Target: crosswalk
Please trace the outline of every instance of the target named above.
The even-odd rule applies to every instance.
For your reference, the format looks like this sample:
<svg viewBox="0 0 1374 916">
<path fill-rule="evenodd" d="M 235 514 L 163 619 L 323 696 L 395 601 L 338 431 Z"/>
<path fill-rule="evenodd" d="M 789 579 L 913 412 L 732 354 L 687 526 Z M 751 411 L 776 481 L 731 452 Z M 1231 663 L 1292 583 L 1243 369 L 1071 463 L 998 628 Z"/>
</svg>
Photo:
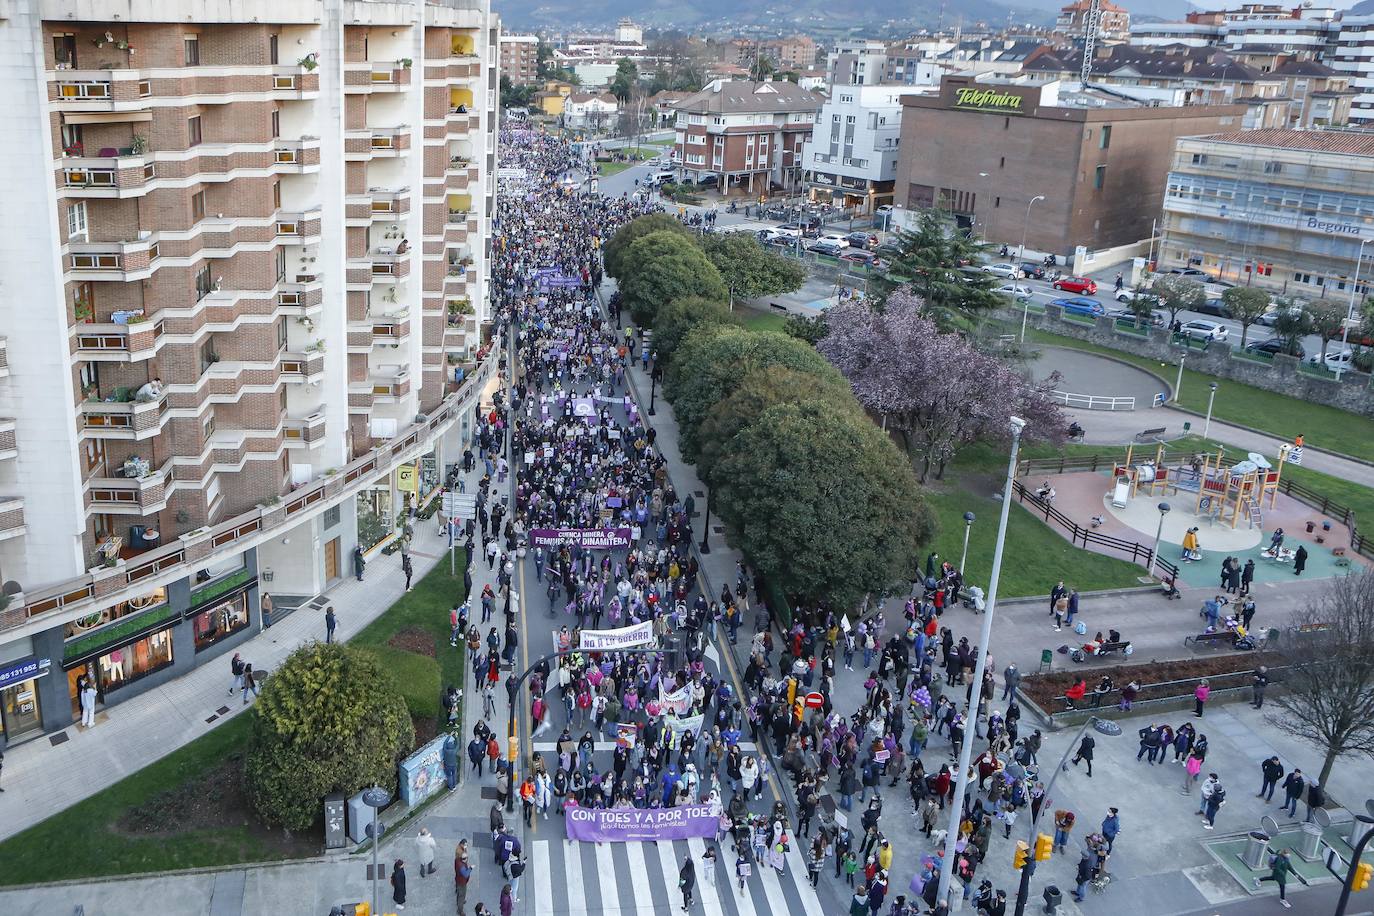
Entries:
<svg viewBox="0 0 1374 916">
<path fill-rule="evenodd" d="M 810 886 L 802 856 L 795 844 L 787 856 L 786 870 L 781 876 L 770 867 L 755 866 L 742 891 L 734 875 L 734 859 L 727 842 L 724 848 L 717 846 L 717 862 L 714 883 L 706 878 L 704 856 L 707 840 L 697 839 L 648 843 L 584 843 L 559 839 L 534 841 L 529 847 L 529 881 L 521 901 L 527 913 L 585 916 L 592 913 L 613 916 L 642 916 L 679 912 L 683 901 L 677 880 L 684 858 L 690 853 L 697 869 L 692 913 L 707 916 L 818 916 L 824 912 L 816 890 Z"/>
</svg>

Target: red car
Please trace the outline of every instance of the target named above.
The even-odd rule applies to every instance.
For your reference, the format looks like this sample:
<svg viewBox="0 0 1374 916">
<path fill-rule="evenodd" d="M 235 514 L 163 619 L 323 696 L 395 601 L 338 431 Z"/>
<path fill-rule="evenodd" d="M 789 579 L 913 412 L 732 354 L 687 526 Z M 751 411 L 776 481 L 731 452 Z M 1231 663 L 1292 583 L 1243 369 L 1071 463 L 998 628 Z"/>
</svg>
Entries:
<svg viewBox="0 0 1374 916">
<path fill-rule="evenodd" d="M 1093 279 L 1082 277 L 1063 277 L 1052 284 L 1053 289 L 1067 291 L 1081 295 L 1094 295 L 1097 291 L 1097 285 Z"/>
</svg>

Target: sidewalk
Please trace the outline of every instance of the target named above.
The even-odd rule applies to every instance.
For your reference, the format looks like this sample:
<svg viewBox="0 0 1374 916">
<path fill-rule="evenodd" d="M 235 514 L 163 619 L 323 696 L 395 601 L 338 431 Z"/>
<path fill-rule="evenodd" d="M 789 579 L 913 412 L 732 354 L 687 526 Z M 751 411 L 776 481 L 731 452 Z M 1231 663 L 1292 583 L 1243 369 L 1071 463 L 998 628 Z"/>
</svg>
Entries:
<svg viewBox="0 0 1374 916">
<path fill-rule="evenodd" d="M 92 730 L 73 725 L 60 734 L 70 739 L 54 744 L 52 735 L 17 746 L 5 753 L 4 793 L 0 795 L 0 839 L 15 834 L 104 789 L 210 731 L 216 725 L 248 708 L 238 696 L 229 696 L 231 680 L 228 658 L 193 669 L 184 675 L 100 713 Z M 359 582 L 350 574 L 324 594 L 337 613 L 336 639 L 346 641 L 387 610 L 405 591 L 400 553 L 389 556 L 378 554 L 369 561 L 364 580 Z M 239 652 L 256 670 L 273 671 L 300 645 L 325 637 L 323 613 L 303 607 L 244 643 Z M 447 563 L 447 539 L 439 536 L 433 523 L 416 525 L 411 553 L 416 578 L 423 577 L 440 559 Z M 487 399 L 495 378 L 481 396 Z"/>
</svg>

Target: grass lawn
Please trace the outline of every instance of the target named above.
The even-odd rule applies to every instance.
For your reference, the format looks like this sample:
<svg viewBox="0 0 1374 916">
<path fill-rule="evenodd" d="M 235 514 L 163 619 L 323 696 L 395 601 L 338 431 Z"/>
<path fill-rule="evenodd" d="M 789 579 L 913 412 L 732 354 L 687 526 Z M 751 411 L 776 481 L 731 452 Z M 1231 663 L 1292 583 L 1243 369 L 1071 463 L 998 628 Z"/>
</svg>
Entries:
<svg viewBox="0 0 1374 916">
<path fill-rule="evenodd" d="M 783 333 L 786 321 L 786 315 L 768 312 L 761 312 L 750 310 L 740 310 L 738 314 L 743 324 L 747 329 L 755 331 L 773 331 Z"/>
<path fill-rule="evenodd" d="M 662 147 L 673 146 L 675 142 L 674 138 L 669 137 L 649 140 L 645 140 L 644 143 L 654 146 Z"/>
<path fill-rule="evenodd" d="M 252 712 L 236 716 L 147 767 L 0 844 L 0 886 L 300 858 L 322 853 L 322 839 L 316 830 L 292 836 L 260 825 L 241 792 L 239 761 L 249 737 Z M 449 647 L 448 611 L 462 590 L 462 574 L 451 578 L 443 561 L 349 643 L 374 652 L 397 678 L 417 727 L 417 742 L 435 734 L 441 713 L 440 690 L 446 684 L 462 685 L 466 651 Z"/>
<path fill-rule="evenodd" d="M 1178 403 L 1185 408 L 1200 412 L 1206 412 L 1210 382 L 1220 385 L 1212 413 L 1217 419 L 1248 426 L 1287 440 L 1302 432 L 1308 444 L 1353 456 L 1374 455 L 1374 420 L 1329 406 L 1316 404 L 1187 369 L 1185 361 L 1182 388 Z M 1168 365 L 1147 357 L 1030 328 L 1027 338 L 1045 344 L 1102 353 L 1141 367 L 1163 377 L 1172 385 L 1177 377 L 1176 364 Z"/>
</svg>

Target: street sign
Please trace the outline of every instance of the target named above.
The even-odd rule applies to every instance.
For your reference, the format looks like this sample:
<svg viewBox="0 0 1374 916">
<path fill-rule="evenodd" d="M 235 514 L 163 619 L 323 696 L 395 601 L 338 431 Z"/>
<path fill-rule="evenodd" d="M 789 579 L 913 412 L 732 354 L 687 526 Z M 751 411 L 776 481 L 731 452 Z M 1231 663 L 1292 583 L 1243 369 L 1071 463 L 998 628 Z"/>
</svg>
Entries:
<svg viewBox="0 0 1374 916">
<path fill-rule="evenodd" d="M 475 512 L 476 502 L 475 495 L 471 494 L 458 493 L 450 491 L 443 493 L 441 511 L 446 517 L 466 520 L 475 518 Z"/>
<path fill-rule="evenodd" d="M 809 692 L 805 698 L 805 706 L 810 709 L 821 709 L 824 705 L 824 696 L 819 692 Z"/>
</svg>

